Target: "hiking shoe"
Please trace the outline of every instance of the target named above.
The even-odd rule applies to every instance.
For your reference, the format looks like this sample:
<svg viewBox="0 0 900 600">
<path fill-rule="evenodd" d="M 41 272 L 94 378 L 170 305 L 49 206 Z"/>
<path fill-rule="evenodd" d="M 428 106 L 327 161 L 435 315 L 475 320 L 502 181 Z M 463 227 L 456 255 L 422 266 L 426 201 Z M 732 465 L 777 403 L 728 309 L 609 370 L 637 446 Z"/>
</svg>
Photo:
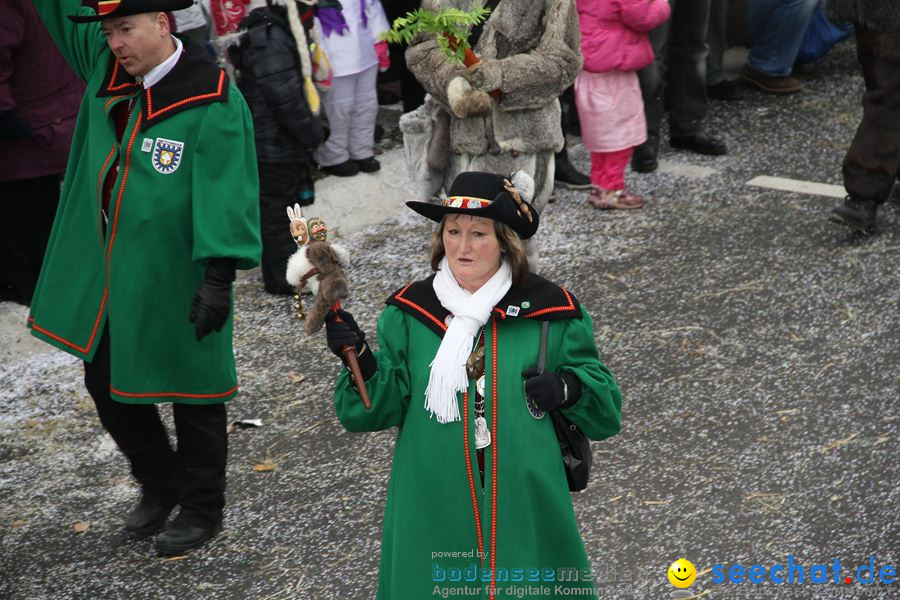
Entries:
<svg viewBox="0 0 900 600">
<path fill-rule="evenodd" d="M 220 518 L 211 524 L 202 524 L 198 521 L 184 518 L 181 512 L 166 530 L 157 537 L 155 544 L 155 549 L 160 556 L 174 556 L 179 555 L 202 546 L 222 531 L 222 522 Z"/>
<path fill-rule="evenodd" d="M 591 183 L 589 177 L 578 171 L 569 161 L 567 157 L 563 156 L 555 159 L 555 176 L 554 183 L 570 189 L 587 189 L 591 187 Z"/>
<path fill-rule="evenodd" d="M 368 173 L 373 173 L 379 171 L 381 167 L 379 161 L 373 157 L 362 159 L 353 159 L 353 161 L 361 172 Z"/>
<path fill-rule="evenodd" d="M 126 517 L 124 525 L 125 530 L 132 535 L 139 538 L 149 536 L 163 527 L 176 503 L 174 500 L 163 500 L 144 494 L 136 507 Z"/>
<path fill-rule="evenodd" d="M 723 80 L 720 82 L 707 87 L 707 97 L 711 99 L 730 101 L 737 100 L 743 98 L 745 94 L 738 80 Z"/>
<path fill-rule="evenodd" d="M 320 166 L 319 169 L 324 172 L 333 175 L 341 177 L 347 177 L 357 175 L 360 171 L 360 169 L 356 162 L 349 160 L 334 165 L 324 166 Z"/>
<path fill-rule="evenodd" d="M 698 154 L 709 155 L 723 155 L 727 153 L 727 146 L 722 140 L 710 137 L 705 134 L 698 134 L 687 136 L 674 136 L 670 137 L 670 146 L 673 148 L 687 150 Z"/>
<path fill-rule="evenodd" d="M 635 148 L 631 161 L 631 166 L 633 171 L 639 173 L 650 173 L 656 171 L 659 165 L 657 155 L 658 149 L 646 144 L 643 144 Z"/>
<path fill-rule="evenodd" d="M 874 200 L 857 198 L 852 196 L 846 196 L 844 203 L 834 208 L 829 216 L 829 220 L 835 223 L 843 225 L 865 234 L 869 234 L 874 233 L 875 229 L 877 213 L 877 204 Z"/>
<path fill-rule="evenodd" d="M 765 92 L 776 94 L 789 94 L 799 92 L 803 86 L 801 82 L 796 78 L 792 76 L 773 76 L 762 73 L 745 64 L 742 70 L 741 75 L 743 79 Z"/>
</svg>

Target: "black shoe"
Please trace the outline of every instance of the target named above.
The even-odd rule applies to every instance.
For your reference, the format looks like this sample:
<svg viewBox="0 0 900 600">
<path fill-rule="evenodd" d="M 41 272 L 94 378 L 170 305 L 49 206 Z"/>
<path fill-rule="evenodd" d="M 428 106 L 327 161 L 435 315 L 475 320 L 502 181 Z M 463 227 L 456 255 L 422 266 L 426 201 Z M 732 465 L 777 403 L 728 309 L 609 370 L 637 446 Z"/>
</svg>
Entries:
<svg viewBox="0 0 900 600">
<path fill-rule="evenodd" d="M 163 527 L 176 503 L 175 501 L 169 501 L 147 496 L 143 496 L 138 504 L 125 519 L 124 529 L 136 537 L 145 537 L 154 533 Z"/>
<path fill-rule="evenodd" d="M 333 175 L 341 177 L 347 177 L 357 175 L 360 171 L 359 167 L 355 161 L 349 160 L 334 165 L 326 166 L 320 166 L 319 169 L 324 172 Z"/>
<path fill-rule="evenodd" d="M 874 200 L 857 198 L 852 196 L 846 196 L 844 203 L 834 208 L 829 216 L 830 221 L 843 225 L 867 235 L 874 233 L 875 229 L 878 205 Z"/>
<path fill-rule="evenodd" d="M 379 161 L 373 157 L 362 159 L 353 159 L 353 163 L 357 166 L 359 171 L 366 173 L 373 173 L 379 171 L 381 167 Z"/>
<path fill-rule="evenodd" d="M 217 535 L 222 529 L 222 522 L 220 518 L 210 525 L 202 525 L 197 521 L 183 518 L 181 512 L 169 527 L 156 538 L 155 549 L 159 555 L 168 556 L 175 556 L 200 547 Z"/>
<path fill-rule="evenodd" d="M 651 146 L 645 144 L 635 148 L 631 161 L 632 170 L 639 173 L 650 173 L 656 171 L 658 167 L 657 149 Z"/>
<path fill-rule="evenodd" d="M 727 153 L 727 145 L 721 140 L 710 137 L 705 134 L 696 134 L 696 135 L 676 137 L 670 137 L 670 146 L 673 148 L 688 150 L 699 154 L 708 155 L 723 155 Z"/>
<path fill-rule="evenodd" d="M 569 161 L 564 154 L 562 158 L 556 158 L 555 163 L 555 178 L 554 183 L 561 185 L 569 189 L 587 189 L 591 187 L 591 183 L 589 177 L 579 172 Z"/>
<path fill-rule="evenodd" d="M 738 80 L 728 81 L 730 80 L 722 80 L 721 82 L 707 87 L 707 97 L 711 99 L 731 101 L 743 98 L 745 94 Z"/>
</svg>

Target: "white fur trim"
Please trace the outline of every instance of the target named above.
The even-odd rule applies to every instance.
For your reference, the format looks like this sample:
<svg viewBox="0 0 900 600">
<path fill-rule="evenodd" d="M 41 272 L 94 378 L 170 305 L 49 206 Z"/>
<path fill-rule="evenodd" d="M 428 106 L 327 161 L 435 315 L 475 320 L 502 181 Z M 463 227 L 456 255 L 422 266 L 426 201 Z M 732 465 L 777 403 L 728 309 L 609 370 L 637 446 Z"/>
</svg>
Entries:
<svg viewBox="0 0 900 600">
<path fill-rule="evenodd" d="M 306 255 L 306 248 L 305 246 L 298 249 L 288 260 L 286 272 L 286 279 L 292 286 L 296 287 L 299 283 L 302 277 L 313 268 L 313 264 L 309 260 Z M 317 293 L 319 284 L 318 279 L 314 277 L 307 280 L 307 285 L 314 295 Z"/>
<path fill-rule="evenodd" d="M 533 178 L 528 173 L 523 170 L 519 170 L 512 174 L 510 181 L 519 193 L 523 201 L 531 203 L 534 197 L 535 185 Z"/>
</svg>

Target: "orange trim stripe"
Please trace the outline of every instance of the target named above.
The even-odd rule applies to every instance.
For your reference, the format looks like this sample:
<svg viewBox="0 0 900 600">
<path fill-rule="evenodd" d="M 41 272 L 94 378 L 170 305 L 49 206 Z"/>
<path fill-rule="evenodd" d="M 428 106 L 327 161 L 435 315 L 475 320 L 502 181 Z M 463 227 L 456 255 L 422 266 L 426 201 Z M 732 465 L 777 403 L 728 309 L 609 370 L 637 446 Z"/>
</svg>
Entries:
<svg viewBox="0 0 900 600">
<path fill-rule="evenodd" d="M 33 318 L 29 317 L 27 321 L 30 323 L 32 328 L 83 354 L 87 354 L 92 346 L 97 333 L 108 295 L 108 290 L 104 288 L 104 293 L 101 302 L 89 339 L 86 346 L 82 347 L 67 340 L 36 324 Z"/>
<path fill-rule="evenodd" d="M 164 113 L 183 105 L 192 102 L 221 95 L 225 79 L 225 72 L 220 70 L 220 76 L 216 92 L 194 96 L 183 99 L 155 112 L 152 107 L 152 97 L 151 93 L 152 87 L 145 90 L 147 102 L 147 110 L 148 120 L 153 119 Z"/>
<path fill-rule="evenodd" d="M 125 82 L 121 84 L 115 85 L 114 84 L 118 76 L 118 72 L 120 64 L 116 59 L 114 63 L 113 72 L 110 81 L 107 87 L 107 91 L 115 91 L 126 88 L 138 85 L 134 82 Z"/>
<path fill-rule="evenodd" d="M 103 180 L 105 179 L 104 175 L 106 171 L 106 167 L 109 166 L 109 162 L 116 150 L 116 146 L 114 143 L 113 146 L 106 157 L 102 167 L 100 167 L 100 173 L 97 174 L 97 203 L 100 210 L 103 210 Z M 101 243 L 103 239 L 103 227 L 101 224 L 103 221 L 103 215 L 99 215 L 99 219 L 97 223 L 97 227 L 100 232 Z"/>
<path fill-rule="evenodd" d="M 415 309 L 427 317 L 441 328 L 441 330 L 446 332 L 447 328 L 446 324 L 417 304 L 407 299 L 402 297 L 402 294 L 413 284 L 409 284 L 395 296 L 398 300 Z"/>
<path fill-rule="evenodd" d="M 468 401 L 468 391 L 465 391 L 463 398 L 464 447 L 466 467 L 469 483 L 475 521 L 477 541 L 480 554 L 482 557 L 484 552 L 480 515 L 478 505 L 470 454 L 469 449 L 469 424 Z"/>
<path fill-rule="evenodd" d="M 119 390 L 110 385 L 111 392 L 124 397 L 135 398 L 170 397 L 195 398 L 219 398 L 227 396 L 233 393 L 238 389 L 238 385 L 233 386 L 231 389 L 225 392 L 212 394 L 196 394 L 173 392 L 147 393 L 132 393 Z"/>
<path fill-rule="evenodd" d="M 108 99 L 104 107 L 104 112 L 108 114 L 110 106 L 112 103 L 120 99 L 128 97 L 131 94 L 123 94 L 121 95 L 114 96 Z"/>
<path fill-rule="evenodd" d="M 490 562 L 491 574 L 491 587 L 490 600 L 494 600 L 495 596 L 496 558 L 497 499 L 497 472 L 498 450 L 497 426 L 499 410 L 497 396 L 497 320 L 492 318 L 492 439 L 492 510 Z"/>
<path fill-rule="evenodd" d="M 527 315 L 527 318 L 533 318 L 545 314 L 555 312 L 559 312 L 574 309 L 574 303 L 570 294 L 565 288 L 561 288 L 566 296 L 568 302 L 567 306 L 550 307 L 536 311 Z"/>
<path fill-rule="evenodd" d="M 140 127 L 142 117 L 139 113 L 127 146 L 125 158 L 125 166 L 117 196 L 115 211 L 115 215 L 110 235 L 110 239 L 107 254 L 106 278 L 108 286 L 109 272 L 109 265 L 112 249 L 115 239 L 120 212 L 121 203 L 129 172 L 130 166 L 131 153 L 134 141 Z"/>
</svg>

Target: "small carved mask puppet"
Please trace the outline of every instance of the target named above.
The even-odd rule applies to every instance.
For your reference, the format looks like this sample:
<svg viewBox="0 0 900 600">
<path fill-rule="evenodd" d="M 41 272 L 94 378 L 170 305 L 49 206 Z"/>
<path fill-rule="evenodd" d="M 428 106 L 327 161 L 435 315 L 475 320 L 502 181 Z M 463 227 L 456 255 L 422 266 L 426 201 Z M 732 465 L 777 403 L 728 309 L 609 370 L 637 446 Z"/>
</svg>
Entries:
<svg viewBox="0 0 900 600">
<path fill-rule="evenodd" d="M 298 246 L 304 246 L 310 241 L 309 232 L 306 219 L 302 217 L 301 209 L 299 203 L 295 203 L 294 207 L 287 206 L 287 213 L 290 220 L 290 231 L 292 237 Z"/>
<path fill-rule="evenodd" d="M 310 238 L 315 241 L 327 241 L 327 233 L 328 229 L 324 221 L 318 217 L 313 217 L 308 220 L 308 226 Z"/>
</svg>

